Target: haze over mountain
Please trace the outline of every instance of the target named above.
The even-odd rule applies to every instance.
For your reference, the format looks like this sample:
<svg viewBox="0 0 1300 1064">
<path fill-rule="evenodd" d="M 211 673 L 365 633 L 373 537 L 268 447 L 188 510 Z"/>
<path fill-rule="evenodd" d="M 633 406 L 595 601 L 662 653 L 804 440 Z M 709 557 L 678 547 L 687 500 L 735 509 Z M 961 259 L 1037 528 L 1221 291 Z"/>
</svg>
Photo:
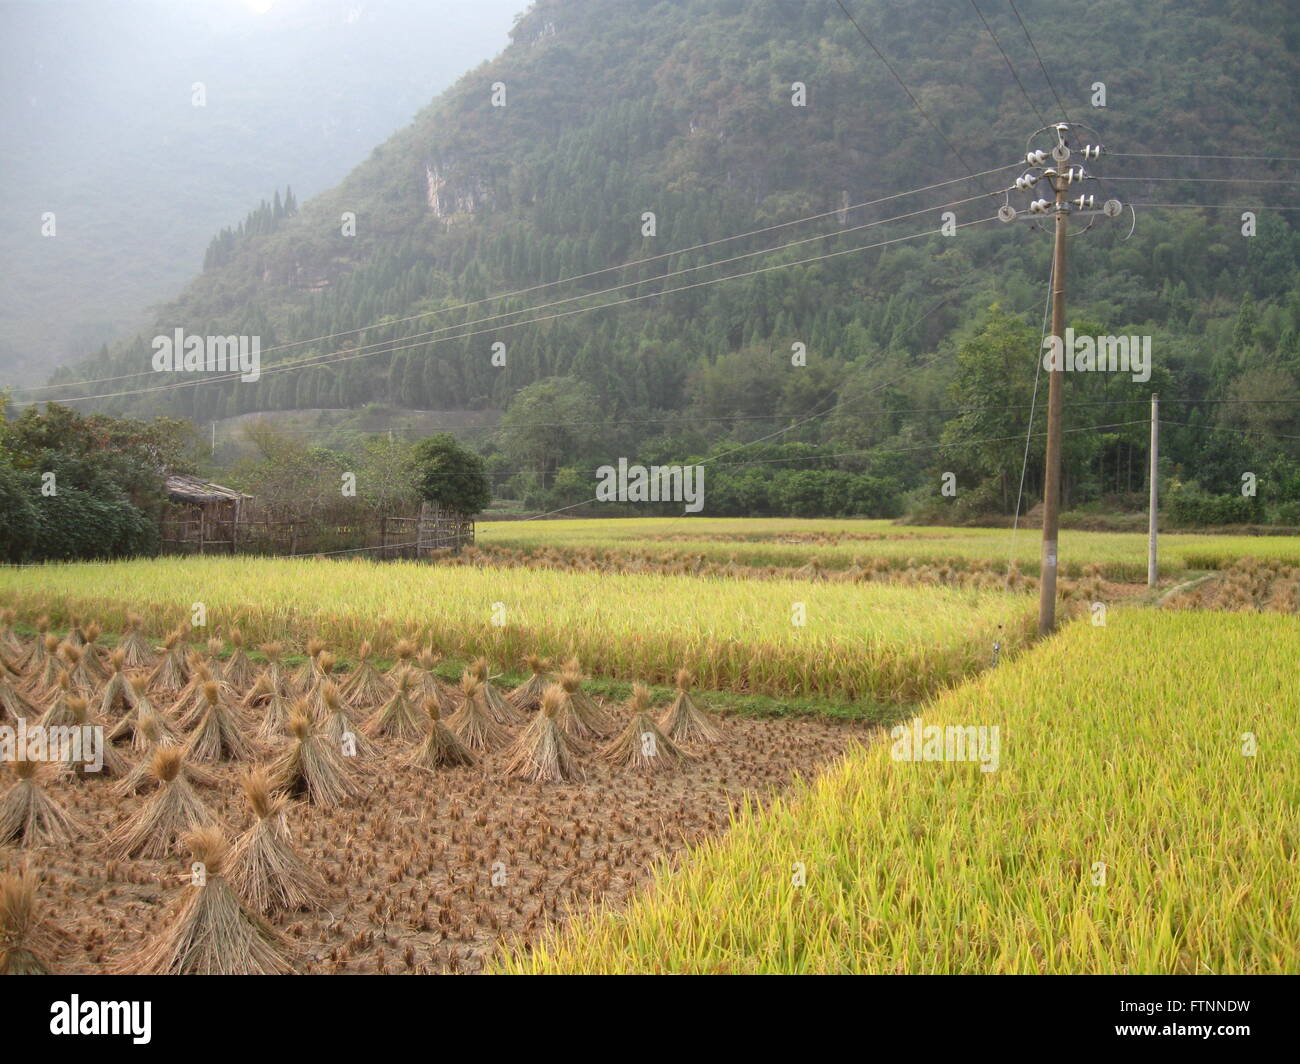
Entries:
<svg viewBox="0 0 1300 1064">
<path fill-rule="evenodd" d="M 424 0 L 209 0 L 181 3 L 153 0 L 7 0 L 0 4 L 0 121 L 6 137 L 5 164 L 0 170 L 0 380 L 25 383 L 45 378 L 55 364 L 82 356 L 145 320 L 146 305 L 174 296 L 199 269 L 210 236 L 289 185 L 300 200 L 331 186 L 453 79 L 504 47 L 512 16 L 527 0 L 486 0 L 473 4 L 431 3 Z M 55 214 L 56 237 L 42 236 L 43 213 Z M 205 86 L 206 106 L 193 106 L 193 83 Z"/>
</svg>

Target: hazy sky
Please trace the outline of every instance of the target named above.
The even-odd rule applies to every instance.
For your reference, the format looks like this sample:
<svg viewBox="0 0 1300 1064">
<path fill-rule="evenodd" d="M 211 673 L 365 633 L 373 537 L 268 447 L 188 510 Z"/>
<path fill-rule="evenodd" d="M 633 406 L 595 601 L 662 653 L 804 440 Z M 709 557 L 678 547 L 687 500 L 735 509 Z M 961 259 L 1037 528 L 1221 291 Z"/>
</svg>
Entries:
<svg viewBox="0 0 1300 1064">
<path fill-rule="evenodd" d="M 139 325 L 148 306 L 176 295 L 199 270 L 206 245 L 222 226 L 238 223 L 260 200 L 291 184 L 300 202 L 334 184 L 455 79 L 505 47 L 513 20 L 527 0 L 0 0 L 0 385 L 41 380 L 54 364 L 75 358 Z M 204 107 L 194 106 L 194 83 L 203 83 Z M 42 233 L 47 214 L 54 217 L 54 236 Z"/>
</svg>

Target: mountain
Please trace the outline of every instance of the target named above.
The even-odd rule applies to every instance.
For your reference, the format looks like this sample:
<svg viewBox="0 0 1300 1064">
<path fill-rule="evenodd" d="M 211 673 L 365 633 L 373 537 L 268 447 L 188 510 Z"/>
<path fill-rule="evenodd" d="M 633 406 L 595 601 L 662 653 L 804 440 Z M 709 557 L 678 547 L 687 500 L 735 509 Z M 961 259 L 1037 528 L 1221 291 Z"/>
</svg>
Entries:
<svg viewBox="0 0 1300 1064">
<path fill-rule="evenodd" d="M 199 269 L 211 235 L 287 185 L 302 199 L 330 187 L 469 66 L 503 47 L 511 17 L 527 0 L 487 0 L 472 7 L 414 0 L 283 0 L 262 4 L 225 0 L 180 4 L 149 0 L 43 0 L 0 4 L 0 112 L 7 146 L 0 190 L 0 378 L 25 383 L 43 379 L 54 365 L 78 358 L 147 321 L 146 306 L 172 297 Z M 42 235 L 42 215 L 54 214 L 55 236 Z M 194 83 L 204 85 L 204 106 L 195 106 Z"/>
<path fill-rule="evenodd" d="M 1074 394 L 1100 403 L 1143 402 L 1152 388 L 1195 400 L 1292 395 L 1300 367 L 1300 248 L 1291 214 L 1262 208 L 1294 202 L 1296 167 L 1263 161 L 1156 156 L 1285 156 L 1297 82 L 1297 29 L 1287 2 L 1022 0 L 1017 6 L 1051 82 L 1010 6 L 982 0 L 996 43 L 971 7 L 952 0 L 845 0 L 857 27 L 833 0 L 539 0 L 515 23 L 503 53 L 461 78 L 338 184 L 272 224 L 216 242 L 208 267 L 136 337 L 54 379 L 123 378 L 18 397 L 105 395 L 103 409 L 181 414 L 201 423 L 261 410 L 358 407 L 369 402 L 435 410 L 502 408 L 534 381 L 568 376 L 583 384 L 617 454 L 712 447 L 722 440 L 749 440 L 838 401 L 886 413 L 815 418 L 785 438 L 827 447 L 916 449 L 917 441 L 965 439 L 944 403 L 1030 393 L 1051 238 L 1030 226 L 989 221 L 1023 162 L 1028 134 L 1064 112 L 1094 127 L 1107 150 L 1087 191 L 1142 204 L 1216 204 L 1210 211 L 1140 207 L 1075 239 L 1069 270 L 1071 320 L 1107 333 L 1153 335 L 1158 370 L 1150 382 L 1082 381 Z M 196 386 L 149 372 L 153 334 L 256 334 L 266 353 L 261 380 Z M 1016 380 L 962 378 L 957 351 L 1008 312 L 1027 324 Z M 1219 452 L 1223 481 L 1244 458 L 1201 429 L 1173 443 L 1172 458 L 1190 467 Z M 1116 487 L 1145 430 L 1137 425 L 1090 457 Z M 893 244 L 711 285 L 717 277 L 893 240 Z M 799 247 L 654 281 L 655 276 L 797 240 Z M 1242 237 L 1240 213 L 1217 204 L 1257 208 L 1259 235 Z M 946 208 L 961 226 L 951 237 L 934 233 Z M 316 358 L 334 364 L 276 372 L 276 364 Z M 870 206 L 855 206 L 928 185 L 933 191 Z M 790 365 L 794 343 L 806 345 L 808 365 Z M 863 230 L 864 224 L 910 212 L 918 216 Z M 572 297 L 624 285 L 618 292 L 573 302 Z M 806 106 L 792 106 L 796 82 L 805 86 Z M 909 463 L 909 485 L 932 454 Z M 568 312 L 634 297 L 607 310 Z M 1010 414 L 994 428 L 1017 430 Z"/>
</svg>

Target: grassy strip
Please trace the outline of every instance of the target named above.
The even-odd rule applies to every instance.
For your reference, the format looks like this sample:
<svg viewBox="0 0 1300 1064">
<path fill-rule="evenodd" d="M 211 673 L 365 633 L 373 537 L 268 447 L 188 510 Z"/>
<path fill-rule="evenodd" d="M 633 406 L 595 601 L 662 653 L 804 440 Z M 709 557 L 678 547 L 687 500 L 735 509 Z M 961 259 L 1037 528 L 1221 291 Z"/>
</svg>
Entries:
<svg viewBox="0 0 1300 1064">
<path fill-rule="evenodd" d="M 46 612 L 57 626 L 74 614 L 97 618 L 108 630 L 121 630 L 129 612 L 139 613 L 155 635 L 189 620 L 195 603 L 203 603 L 209 633 L 240 627 L 249 643 L 319 636 L 346 654 L 367 638 L 385 646 L 395 636 L 412 633 L 449 658 L 487 657 L 494 665 L 511 667 L 530 652 L 560 660 L 577 654 L 588 673 L 612 679 L 667 684 L 679 666 L 689 667 L 701 688 L 741 693 L 901 704 L 916 702 L 987 667 L 995 640 L 1002 643 L 1005 657 L 1028 643 L 1034 628 L 1029 596 L 969 589 L 817 584 L 804 581 L 722 581 L 680 576 L 562 572 L 521 568 L 452 568 L 405 563 L 237 558 L 170 558 L 116 563 L 60 565 L 0 570 L 0 605 L 12 605 L 26 621 Z"/>
<path fill-rule="evenodd" d="M 985 773 L 974 763 L 895 761 L 890 739 L 851 753 L 841 764 L 760 814 L 742 809 L 728 835 L 700 846 L 621 911 L 580 919 L 531 953 L 500 960 L 500 970 L 529 972 L 1212 973 L 1295 973 L 1300 971 L 1300 817 L 1300 711 L 1295 698 L 1294 663 L 1300 650 L 1300 619 L 1280 615 L 1168 613 L 1139 609 L 1114 611 L 1106 628 L 1078 622 L 1030 654 L 940 698 L 921 712 L 926 724 L 1001 727 L 999 770 Z M 1257 736 L 1258 753 L 1245 757 L 1242 734 Z M 806 886 L 792 884 L 795 863 L 806 868 Z"/>
</svg>

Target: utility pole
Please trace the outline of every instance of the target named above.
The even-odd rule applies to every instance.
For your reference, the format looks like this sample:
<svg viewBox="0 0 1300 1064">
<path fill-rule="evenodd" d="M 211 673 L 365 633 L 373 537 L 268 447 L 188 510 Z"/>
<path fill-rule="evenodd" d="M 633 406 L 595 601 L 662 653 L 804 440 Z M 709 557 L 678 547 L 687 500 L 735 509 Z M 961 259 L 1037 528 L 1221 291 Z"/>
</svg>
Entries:
<svg viewBox="0 0 1300 1064">
<path fill-rule="evenodd" d="M 1043 510 L 1043 533 L 1040 562 L 1039 636 L 1048 635 L 1054 629 L 1058 562 L 1059 511 L 1061 495 L 1061 466 L 1064 358 L 1049 371 L 1049 386 Z M 1064 353 L 1066 248 L 1069 220 L 1065 200 L 1066 178 L 1053 175 L 1050 180 L 1055 193 L 1055 222 L 1051 303 L 1051 332 L 1057 343 L 1056 351 Z"/>
<path fill-rule="evenodd" d="M 211 425 L 211 453 L 214 458 L 215 456 L 216 430 L 215 421 L 213 421 Z"/>
<path fill-rule="evenodd" d="M 1150 432 L 1149 511 L 1149 541 L 1147 582 L 1149 587 L 1155 588 L 1158 580 L 1157 539 L 1158 493 L 1158 395 L 1152 392 L 1151 399 Z"/>
<path fill-rule="evenodd" d="M 998 217 L 1005 222 L 1020 220 L 1036 221 L 1050 214 L 1055 218 L 1051 300 L 1052 357 L 1048 375 L 1047 431 L 1043 507 L 1043 532 L 1040 561 L 1039 635 L 1044 636 L 1054 631 L 1059 557 L 1059 518 L 1062 490 L 1063 383 L 1067 362 L 1065 339 L 1066 248 L 1071 216 L 1087 218 L 1090 226 L 1098 215 L 1115 218 L 1123 211 L 1119 200 L 1108 200 L 1102 209 L 1097 209 L 1094 196 L 1083 194 L 1067 201 L 1067 190 L 1074 184 L 1094 179 L 1082 166 L 1067 165 L 1076 153 L 1085 161 L 1098 159 L 1103 150 L 1100 144 L 1074 145 L 1074 127 L 1079 124 L 1060 123 L 1038 130 L 1034 136 L 1050 132 L 1056 139 L 1050 150 L 1030 150 L 1024 158 L 1031 169 L 1014 182 L 1014 190 L 1031 193 L 1046 181 L 1054 198 L 1033 200 L 1027 211 L 1017 211 L 1009 202 L 999 209 Z"/>
</svg>

